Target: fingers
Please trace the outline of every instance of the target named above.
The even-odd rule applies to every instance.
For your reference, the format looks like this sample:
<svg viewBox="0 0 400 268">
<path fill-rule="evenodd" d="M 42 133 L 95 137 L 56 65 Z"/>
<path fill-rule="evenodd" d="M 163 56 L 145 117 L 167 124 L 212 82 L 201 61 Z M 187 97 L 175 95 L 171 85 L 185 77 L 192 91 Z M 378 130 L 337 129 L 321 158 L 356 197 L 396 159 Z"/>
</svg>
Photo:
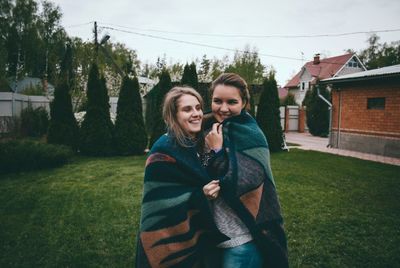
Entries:
<svg viewBox="0 0 400 268">
<path fill-rule="evenodd" d="M 210 132 L 206 135 L 205 139 L 207 144 L 210 149 L 219 149 L 222 147 L 223 143 L 222 124 L 216 123 L 214 123 Z"/>
<path fill-rule="evenodd" d="M 214 123 L 212 127 L 212 132 L 214 133 L 222 136 L 222 130 L 223 124 L 221 123 Z"/>
<path fill-rule="evenodd" d="M 207 198 L 209 200 L 217 198 L 219 194 L 220 189 L 219 182 L 218 180 L 214 180 L 210 182 L 203 187 L 203 192 Z"/>
<path fill-rule="evenodd" d="M 217 133 L 218 133 L 218 129 L 220 124 L 218 123 L 214 123 L 212 126 L 212 132 Z"/>
<path fill-rule="evenodd" d="M 222 129 L 223 125 L 224 124 L 220 123 L 218 125 L 217 132 L 218 130 L 218 134 L 222 135 Z"/>
</svg>

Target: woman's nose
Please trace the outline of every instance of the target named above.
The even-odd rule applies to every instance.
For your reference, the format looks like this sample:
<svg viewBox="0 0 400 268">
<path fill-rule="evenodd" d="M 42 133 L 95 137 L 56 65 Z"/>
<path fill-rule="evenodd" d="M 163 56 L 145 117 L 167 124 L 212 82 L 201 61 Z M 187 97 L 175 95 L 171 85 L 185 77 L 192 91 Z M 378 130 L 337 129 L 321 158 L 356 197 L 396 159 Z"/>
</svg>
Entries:
<svg viewBox="0 0 400 268">
<path fill-rule="evenodd" d="M 223 103 L 220 108 L 221 111 L 229 111 L 228 106 L 226 103 Z"/>
<path fill-rule="evenodd" d="M 194 109 L 194 111 L 192 115 L 193 116 L 197 116 L 195 117 L 200 116 L 204 113 L 201 112 L 203 111 L 201 110 Z"/>
</svg>

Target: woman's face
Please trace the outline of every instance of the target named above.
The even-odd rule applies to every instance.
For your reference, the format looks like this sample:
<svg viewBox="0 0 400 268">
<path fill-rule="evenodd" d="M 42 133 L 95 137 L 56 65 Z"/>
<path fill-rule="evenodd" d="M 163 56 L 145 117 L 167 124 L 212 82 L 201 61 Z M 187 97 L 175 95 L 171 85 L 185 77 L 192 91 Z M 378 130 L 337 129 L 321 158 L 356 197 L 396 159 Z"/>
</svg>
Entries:
<svg viewBox="0 0 400 268">
<path fill-rule="evenodd" d="M 245 104 L 242 99 L 238 88 L 232 86 L 222 85 L 217 85 L 213 91 L 211 108 L 214 116 L 218 122 L 222 122 L 226 119 L 236 115 L 239 115 L 242 109 L 244 108 Z"/>
<path fill-rule="evenodd" d="M 195 137 L 196 133 L 200 132 L 202 123 L 203 113 L 200 103 L 197 98 L 191 95 L 185 95 L 181 96 L 178 100 L 177 105 L 177 119 L 179 126 L 183 129 L 185 133 L 192 137 Z"/>
</svg>

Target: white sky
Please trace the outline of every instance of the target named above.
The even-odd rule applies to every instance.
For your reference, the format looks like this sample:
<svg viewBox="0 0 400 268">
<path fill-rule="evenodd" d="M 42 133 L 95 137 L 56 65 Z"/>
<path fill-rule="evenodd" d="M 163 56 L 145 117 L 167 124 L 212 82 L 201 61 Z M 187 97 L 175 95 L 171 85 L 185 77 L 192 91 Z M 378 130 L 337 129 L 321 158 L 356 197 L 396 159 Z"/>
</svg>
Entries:
<svg viewBox="0 0 400 268">
<path fill-rule="evenodd" d="M 266 0 L 249 0 L 245 1 L 227 0 L 198 0 L 194 1 L 184 0 L 144 0 L 140 1 L 130 0 L 83 0 L 79 1 L 63 0 L 52 0 L 60 7 L 63 14 L 62 23 L 69 35 L 88 40 L 92 38 L 93 24 L 69 27 L 95 21 L 100 25 L 123 29 L 115 25 L 131 28 L 125 30 L 185 41 L 233 49 L 243 49 L 246 44 L 257 47 L 259 53 L 301 59 L 305 61 L 260 56 L 263 65 L 272 65 L 276 70 L 278 83 L 284 85 L 306 61 L 310 61 L 315 53 L 319 53 L 323 56 L 334 56 L 343 54 L 346 49 L 358 51 L 367 47 L 368 34 L 361 34 L 336 37 L 301 38 L 234 38 L 201 36 L 142 31 L 148 29 L 177 32 L 242 35 L 313 35 L 400 29 L 400 0 L 394 0 L 329 0 L 280 0 L 276 1 Z M 103 28 L 99 38 L 106 33 L 110 35 L 112 41 L 124 43 L 128 47 L 137 51 L 139 59 L 143 62 L 155 63 L 158 57 L 165 54 L 168 62 L 190 62 L 206 54 L 208 58 L 216 57 L 221 59 L 224 54 L 233 57 L 234 52 L 157 39 Z M 381 43 L 400 40 L 400 31 L 379 34 Z"/>
</svg>

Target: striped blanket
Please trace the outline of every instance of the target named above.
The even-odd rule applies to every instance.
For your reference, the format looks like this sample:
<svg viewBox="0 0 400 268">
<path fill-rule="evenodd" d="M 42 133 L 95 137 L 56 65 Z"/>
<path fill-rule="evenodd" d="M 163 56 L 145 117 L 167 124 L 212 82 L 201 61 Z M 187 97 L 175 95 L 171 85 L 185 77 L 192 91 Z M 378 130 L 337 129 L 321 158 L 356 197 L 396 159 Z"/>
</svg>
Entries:
<svg viewBox="0 0 400 268">
<path fill-rule="evenodd" d="M 179 146 L 168 136 L 164 135 L 154 145 L 146 163 L 140 229 L 137 239 L 136 267 L 140 268 L 147 267 L 204 267 L 204 257 L 210 249 L 227 238 L 218 232 L 213 220 L 208 203 L 202 191 L 202 187 L 211 180 L 199 162 L 195 148 L 183 148 Z"/>
<path fill-rule="evenodd" d="M 229 166 L 227 173 L 220 181 L 221 193 L 226 202 L 246 225 L 250 231 L 264 258 L 264 267 L 288 267 L 287 250 L 287 242 L 283 227 L 283 220 L 281 214 L 279 201 L 277 195 L 274 181 L 270 166 L 270 155 L 267 141 L 265 137 L 254 119 L 247 113 L 243 111 L 240 115 L 225 120 L 223 129 L 224 139 L 224 148 L 228 156 Z"/>
</svg>

